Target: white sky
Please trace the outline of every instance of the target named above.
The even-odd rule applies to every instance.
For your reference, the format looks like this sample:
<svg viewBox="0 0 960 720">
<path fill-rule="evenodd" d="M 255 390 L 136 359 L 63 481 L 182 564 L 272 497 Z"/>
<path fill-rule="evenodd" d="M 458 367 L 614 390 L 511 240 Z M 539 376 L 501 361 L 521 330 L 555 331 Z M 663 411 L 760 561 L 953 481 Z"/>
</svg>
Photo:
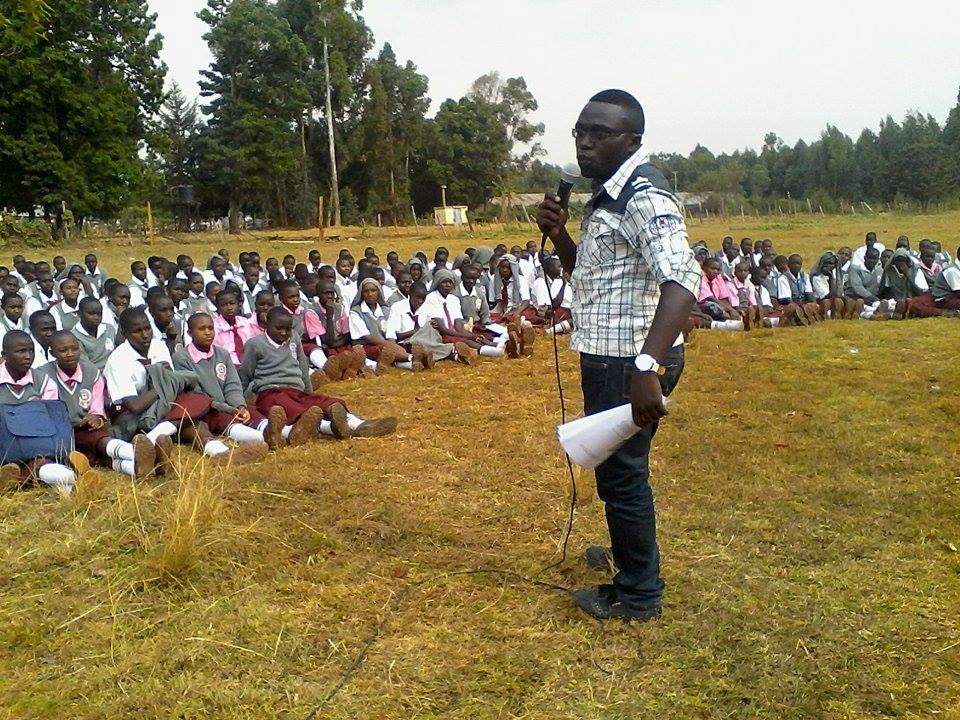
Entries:
<svg viewBox="0 0 960 720">
<path fill-rule="evenodd" d="M 541 106 L 533 119 L 547 125 L 543 143 L 551 162 L 562 164 L 574 158 L 569 131 L 586 99 L 601 88 L 620 87 L 638 96 L 647 115 L 646 149 L 651 152 L 672 151 L 687 153 L 699 142 L 715 152 L 760 146 L 764 133 L 774 131 L 791 145 L 799 138 L 814 140 L 829 121 L 855 138 L 863 127 L 874 128 L 887 113 L 899 121 L 908 109 L 933 114 L 941 123 L 956 102 L 960 77 L 960 3 L 956 0 L 916 0 L 910 3 L 808 0 L 804 3 L 690 0 L 648 1 L 498 0 L 365 0 L 363 14 L 379 46 L 390 41 L 401 63 L 410 58 L 429 79 L 433 110 L 447 97 L 461 98 L 474 78 L 494 68 L 504 77 L 522 75 Z M 199 70 L 210 62 L 202 36 L 206 26 L 194 16 L 206 0 L 151 0 L 164 41 L 163 58 L 170 68 L 170 77 L 194 94 Z"/>
</svg>

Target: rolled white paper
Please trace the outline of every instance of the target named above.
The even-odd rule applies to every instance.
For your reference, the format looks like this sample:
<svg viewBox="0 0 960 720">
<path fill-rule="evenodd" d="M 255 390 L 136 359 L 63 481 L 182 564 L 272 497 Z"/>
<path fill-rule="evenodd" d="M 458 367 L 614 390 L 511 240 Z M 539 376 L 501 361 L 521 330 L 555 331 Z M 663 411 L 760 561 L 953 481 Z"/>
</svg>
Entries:
<svg viewBox="0 0 960 720">
<path fill-rule="evenodd" d="M 574 463 L 586 469 L 593 469 L 606 460 L 628 440 L 642 428 L 633 423 L 631 404 L 625 404 L 602 412 L 585 416 L 558 426 L 557 433 L 559 443 Z M 664 398 L 664 408 L 667 404 L 667 398 Z"/>
</svg>

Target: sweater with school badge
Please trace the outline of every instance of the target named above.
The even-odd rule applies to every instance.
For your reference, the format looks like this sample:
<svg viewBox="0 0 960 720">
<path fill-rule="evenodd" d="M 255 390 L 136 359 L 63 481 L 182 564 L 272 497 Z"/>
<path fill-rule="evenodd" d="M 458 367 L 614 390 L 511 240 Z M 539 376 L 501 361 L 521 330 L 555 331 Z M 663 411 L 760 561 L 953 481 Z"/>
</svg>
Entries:
<svg viewBox="0 0 960 720">
<path fill-rule="evenodd" d="M 37 371 L 44 373 L 56 387 L 58 394 L 58 399 L 67 406 L 70 422 L 75 427 L 79 425 L 90 411 L 94 387 L 102 375 L 101 371 L 89 361 L 81 359 L 78 364 L 80 371 L 81 379 L 78 383 L 69 385 L 63 382 L 57 370 L 57 364 L 54 360 L 44 366 Z"/>
<path fill-rule="evenodd" d="M 200 390 L 213 400 L 212 407 L 220 412 L 231 413 L 246 405 L 240 378 L 236 367 L 227 351 L 219 346 L 212 346 L 213 356 L 196 361 L 190 356 L 188 348 L 179 349 L 172 357 L 174 369 L 194 372 L 198 378 Z"/>
<path fill-rule="evenodd" d="M 311 386 L 309 364 L 300 343 L 292 338 L 278 346 L 265 333 L 249 340 L 244 349 L 244 358 L 238 370 L 240 379 L 246 392 L 250 394 L 258 394 L 264 390 L 276 388 L 291 388 L 310 393 Z"/>
<path fill-rule="evenodd" d="M 98 328 L 98 337 L 92 337 L 78 322 L 71 331 L 78 341 L 82 358 L 87 360 L 102 371 L 106 365 L 107 359 L 116 346 L 116 327 L 106 324 L 101 324 Z"/>
</svg>

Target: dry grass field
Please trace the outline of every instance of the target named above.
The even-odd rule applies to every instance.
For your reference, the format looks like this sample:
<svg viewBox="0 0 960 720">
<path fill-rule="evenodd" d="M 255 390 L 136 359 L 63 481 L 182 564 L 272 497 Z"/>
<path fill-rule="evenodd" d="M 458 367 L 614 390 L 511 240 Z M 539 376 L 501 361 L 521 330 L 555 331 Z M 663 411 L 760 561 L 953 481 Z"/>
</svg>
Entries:
<svg viewBox="0 0 960 720">
<path fill-rule="evenodd" d="M 0 718 L 591 718 L 960 718 L 960 362 L 960 320 L 933 319 L 902 322 L 829 322 L 816 327 L 737 333 L 699 331 L 688 349 L 687 368 L 652 453 L 666 594 L 662 621 L 645 625 L 600 624 L 577 612 L 563 590 L 604 580 L 577 560 L 583 546 L 605 539 L 602 509 L 584 476 L 567 560 L 554 568 L 571 495 L 553 432 L 559 416 L 550 345 L 541 337 L 533 358 L 438 368 L 430 374 L 394 373 L 328 388 L 363 414 L 397 414 L 401 429 L 389 439 L 328 442 L 277 453 L 262 464 L 210 472 L 193 452 L 182 457 L 180 478 L 134 485 L 114 473 L 88 475 L 70 500 L 39 492 L 0 495 Z M 888 243 L 899 234 L 939 239 L 953 252 L 960 241 L 960 213 L 930 216 L 785 217 L 692 223 L 690 235 L 717 248 L 722 235 L 771 237 L 779 251 L 801 251 L 807 265 L 820 250 L 858 242 L 872 228 Z M 199 264 L 219 246 L 303 257 L 313 245 L 308 233 L 266 231 L 223 243 L 217 235 L 144 244 L 92 243 L 107 268 L 119 275 L 133 256 L 189 252 Z M 401 251 L 524 241 L 534 233 L 514 227 L 445 235 L 407 230 L 367 231 L 320 247 L 326 261 L 343 245 Z M 579 415 L 577 356 L 564 350 L 560 357 L 570 413 Z M 87 247 L 65 248 L 72 260 Z"/>
</svg>

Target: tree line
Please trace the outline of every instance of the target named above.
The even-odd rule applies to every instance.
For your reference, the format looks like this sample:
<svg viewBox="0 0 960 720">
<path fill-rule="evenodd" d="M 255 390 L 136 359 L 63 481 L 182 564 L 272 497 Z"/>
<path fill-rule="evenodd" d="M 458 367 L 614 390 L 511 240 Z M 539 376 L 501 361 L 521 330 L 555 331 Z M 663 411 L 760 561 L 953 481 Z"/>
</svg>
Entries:
<svg viewBox="0 0 960 720">
<path fill-rule="evenodd" d="M 243 215 L 254 214 L 285 226 L 315 226 L 321 199 L 333 223 L 405 222 L 439 204 L 443 185 L 449 201 L 476 207 L 494 196 L 555 189 L 560 168 L 543 161 L 539 140 L 545 128 L 529 120 L 538 103 L 522 77 L 504 78 L 494 70 L 473 81 L 461 99 L 446 99 L 429 118 L 428 80 L 411 60 L 400 61 L 388 42 L 374 55 L 374 37 L 363 18 L 362 0 L 211 0 L 198 14 L 208 27 L 204 37 L 213 59 L 199 81 L 199 95 L 166 82 L 167 69 L 160 59 L 161 41 L 145 0 L 94 3 L 87 0 L 0 0 L 0 206 L 49 219 L 58 232 L 88 218 L 115 219 L 151 203 L 157 212 L 171 214 L 177 206 L 177 187 L 194 189 L 194 217 L 229 217 L 230 230 L 238 230 Z M 908 198 L 923 202 L 960 195 L 960 98 L 942 128 L 932 117 L 911 113 L 900 124 L 887 117 L 876 132 L 865 130 L 855 142 L 831 126 L 812 144 L 786 145 L 772 132 L 761 149 L 715 155 L 700 145 L 689 155 L 663 154 L 651 158 L 681 190 L 721 193 L 752 199 L 779 197 L 860 200 Z"/>
</svg>

